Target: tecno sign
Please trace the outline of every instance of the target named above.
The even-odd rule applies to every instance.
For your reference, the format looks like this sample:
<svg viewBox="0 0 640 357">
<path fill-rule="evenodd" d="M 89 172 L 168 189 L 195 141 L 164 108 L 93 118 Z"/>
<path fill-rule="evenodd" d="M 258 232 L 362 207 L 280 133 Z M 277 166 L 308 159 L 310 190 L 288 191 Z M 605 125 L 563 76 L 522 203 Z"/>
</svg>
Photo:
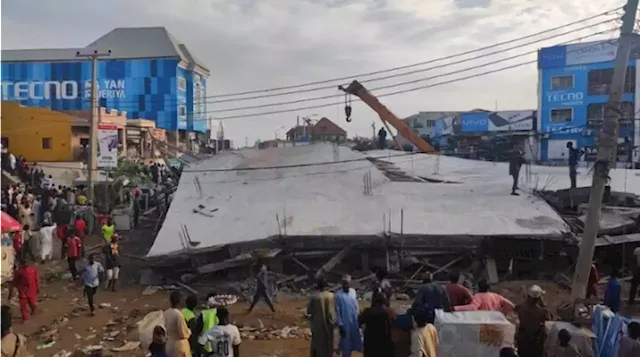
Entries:
<svg viewBox="0 0 640 357">
<path fill-rule="evenodd" d="M 75 81 L 34 81 L 30 82 L 1 82 L 3 100 L 23 100 L 32 99 L 36 100 L 47 99 L 63 99 L 68 100 L 77 98 L 79 93 L 78 83 Z"/>
<path fill-rule="evenodd" d="M 47 100 L 51 99 L 56 100 L 71 100 L 76 99 L 81 96 L 87 98 L 91 98 L 91 81 L 85 81 L 81 92 L 80 86 L 77 81 L 50 81 L 8 82 L 2 82 L 2 96 L 3 100 Z M 125 79 L 105 79 L 97 82 L 98 98 L 125 98 Z"/>
<path fill-rule="evenodd" d="M 584 93 L 580 92 L 575 92 L 573 93 L 557 93 L 547 94 L 547 101 L 551 103 L 558 103 L 563 106 L 570 106 L 583 105 Z"/>
</svg>

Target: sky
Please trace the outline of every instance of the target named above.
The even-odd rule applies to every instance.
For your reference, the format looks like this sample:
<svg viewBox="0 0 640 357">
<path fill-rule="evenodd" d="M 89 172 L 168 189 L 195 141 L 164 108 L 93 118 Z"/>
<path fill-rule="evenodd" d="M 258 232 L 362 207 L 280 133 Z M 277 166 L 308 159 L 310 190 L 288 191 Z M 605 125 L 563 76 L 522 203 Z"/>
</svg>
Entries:
<svg viewBox="0 0 640 357">
<path fill-rule="evenodd" d="M 344 100 L 336 86 L 358 78 L 368 89 L 401 83 L 398 87 L 371 91 L 376 95 L 428 85 L 436 86 L 379 99 L 401 119 L 421 111 L 454 111 L 478 108 L 503 110 L 532 109 L 537 108 L 537 68 L 533 64 L 443 85 L 439 83 L 536 59 L 535 53 L 468 71 L 455 73 L 460 70 L 577 39 L 597 32 L 615 28 L 619 24 L 611 23 L 531 44 L 527 43 L 605 20 L 602 18 L 523 41 L 453 59 L 377 75 L 362 76 L 367 73 L 418 63 L 456 54 L 535 33 L 622 6 L 625 1 L 615 0 L 590 1 L 578 0 L 309 0 L 122 0 L 98 1 L 73 0 L 2 0 L 1 44 L 3 49 L 30 48 L 83 47 L 115 27 L 163 26 L 210 68 L 207 110 L 212 119 L 294 109 L 289 112 L 223 120 L 225 136 L 233 139 L 236 146 L 251 145 L 258 139 L 284 138 L 287 129 L 295 125 L 298 117 L 329 118 L 345 129 L 350 136 L 371 136 L 371 124 L 382 125 L 376 114 L 364 104 L 353 101 L 352 122 L 346 123 L 344 113 Z M 333 88 L 265 98 L 216 103 L 217 95 L 288 86 L 344 77 L 348 79 L 298 89 L 308 89 L 333 85 Z M 241 111 L 236 108 L 302 100 L 333 95 L 338 97 Z M 493 52 L 518 45 L 523 47 L 458 64 L 450 62 Z M 371 79 L 423 69 L 417 73 L 366 83 Z M 611 33 L 579 41 L 613 37 Z M 298 108 L 324 104 L 328 107 L 313 109 Z M 427 78 L 412 84 L 402 84 Z"/>
</svg>

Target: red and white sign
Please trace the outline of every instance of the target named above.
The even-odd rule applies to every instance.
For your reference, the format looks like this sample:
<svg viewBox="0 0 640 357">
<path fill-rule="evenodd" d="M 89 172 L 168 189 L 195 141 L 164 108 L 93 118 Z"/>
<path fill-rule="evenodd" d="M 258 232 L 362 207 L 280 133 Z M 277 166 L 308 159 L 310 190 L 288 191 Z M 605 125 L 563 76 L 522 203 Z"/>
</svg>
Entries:
<svg viewBox="0 0 640 357">
<path fill-rule="evenodd" d="M 118 129 L 116 125 L 110 124 L 98 124 L 98 136 L 97 134 L 98 141 L 97 145 L 98 149 L 97 156 L 97 164 L 98 168 L 105 168 L 109 169 L 116 168 L 118 163 Z"/>
</svg>

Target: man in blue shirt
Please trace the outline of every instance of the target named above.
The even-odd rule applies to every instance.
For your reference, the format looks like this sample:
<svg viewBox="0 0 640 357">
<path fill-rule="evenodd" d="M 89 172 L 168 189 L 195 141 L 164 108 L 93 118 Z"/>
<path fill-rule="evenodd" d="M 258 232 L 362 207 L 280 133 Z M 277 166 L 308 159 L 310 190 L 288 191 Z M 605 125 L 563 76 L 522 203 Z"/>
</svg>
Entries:
<svg viewBox="0 0 640 357">
<path fill-rule="evenodd" d="M 569 141 L 566 145 L 569 151 L 569 161 L 568 159 L 569 167 L 569 171 L 571 186 L 571 188 L 577 188 L 577 166 L 579 159 L 584 152 L 581 150 L 573 147 L 573 142 Z"/>
<path fill-rule="evenodd" d="M 616 313 L 620 311 L 621 299 L 621 285 L 618 280 L 619 272 L 617 268 L 613 268 L 608 281 L 605 289 L 603 301 L 605 305 L 609 307 L 612 312 Z"/>
</svg>

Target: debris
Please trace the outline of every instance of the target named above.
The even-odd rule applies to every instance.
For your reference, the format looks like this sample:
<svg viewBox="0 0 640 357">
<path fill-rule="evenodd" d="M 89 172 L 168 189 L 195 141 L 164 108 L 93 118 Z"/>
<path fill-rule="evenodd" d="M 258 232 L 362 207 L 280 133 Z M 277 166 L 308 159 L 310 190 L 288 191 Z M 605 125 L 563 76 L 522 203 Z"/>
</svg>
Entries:
<svg viewBox="0 0 640 357">
<path fill-rule="evenodd" d="M 100 303 L 99 306 L 101 308 L 110 308 L 112 307 L 111 303 Z"/>
<path fill-rule="evenodd" d="M 36 347 L 37 350 L 42 350 L 50 348 L 57 343 L 55 342 L 57 341 L 49 341 L 51 342 L 41 344 Z"/>
<path fill-rule="evenodd" d="M 124 345 L 117 347 L 111 348 L 111 351 L 118 352 L 122 352 L 131 351 L 136 349 L 140 346 L 140 342 L 128 341 L 130 342 L 126 342 Z"/>
<path fill-rule="evenodd" d="M 159 286 L 148 286 L 143 290 L 142 295 L 146 296 L 151 295 L 155 293 L 159 290 L 161 290 L 161 287 Z"/>
<path fill-rule="evenodd" d="M 177 285 L 186 290 L 195 295 L 198 295 L 198 292 L 194 289 L 185 284 L 178 281 L 177 280 L 176 285 Z"/>
</svg>

